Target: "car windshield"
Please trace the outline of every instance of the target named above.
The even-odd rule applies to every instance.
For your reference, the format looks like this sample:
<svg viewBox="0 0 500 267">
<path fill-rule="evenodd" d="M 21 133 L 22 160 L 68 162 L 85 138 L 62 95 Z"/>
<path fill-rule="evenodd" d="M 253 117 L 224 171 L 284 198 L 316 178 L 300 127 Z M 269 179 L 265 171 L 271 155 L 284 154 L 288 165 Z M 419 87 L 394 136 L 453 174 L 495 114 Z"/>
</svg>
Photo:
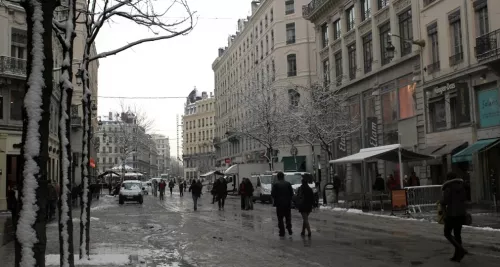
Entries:
<svg viewBox="0 0 500 267">
<path fill-rule="evenodd" d="M 141 185 L 138 183 L 124 183 L 123 186 L 124 189 L 129 190 L 136 190 L 141 189 Z"/>
<path fill-rule="evenodd" d="M 275 180 L 273 176 L 271 175 L 261 175 L 260 178 L 262 184 L 272 184 Z"/>
<path fill-rule="evenodd" d="M 302 176 L 299 174 L 285 174 L 285 180 L 292 184 L 292 185 L 297 184 L 301 184 Z"/>
</svg>

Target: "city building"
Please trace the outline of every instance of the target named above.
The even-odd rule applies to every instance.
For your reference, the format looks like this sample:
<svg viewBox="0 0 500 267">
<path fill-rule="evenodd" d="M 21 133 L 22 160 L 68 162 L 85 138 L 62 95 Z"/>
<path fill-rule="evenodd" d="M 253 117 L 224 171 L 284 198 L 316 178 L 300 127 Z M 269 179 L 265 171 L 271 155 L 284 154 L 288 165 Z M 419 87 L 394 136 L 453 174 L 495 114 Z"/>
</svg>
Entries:
<svg viewBox="0 0 500 267">
<path fill-rule="evenodd" d="M 298 87 L 308 87 L 317 82 L 314 25 L 302 17 L 302 5 L 307 4 L 305 0 L 292 0 L 282 1 L 266 0 L 266 1 L 251 1 L 251 15 L 244 19 L 238 20 L 237 32 L 229 36 L 227 46 L 219 49 L 218 56 L 212 64 L 212 68 L 214 72 L 216 107 L 216 120 L 214 142 L 217 158 L 216 166 L 223 169 L 237 163 L 269 163 L 265 156 L 268 149 L 256 140 L 242 134 L 230 134 L 232 122 L 238 121 L 241 114 L 245 113 L 245 102 L 252 99 L 242 99 L 246 95 L 251 95 L 251 84 L 259 84 L 262 80 L 270 81 L 270 88 L 288 88 L 279 96 L 287 99 L 291 105 L 298 102 L 302 93 Z M 312 158 L 312 146 L 304 144 L 296 144 L 297 151 L 285 145 L 271 151 L 273 160 L 283 162 L 285 169 L 290 170 L 300 166 L 298 170 L 313 172 L 315 159 Z M 295 164 L 291 151 L 295 154 L 300 164 Z"/>
<path fill-rule="evenodd" d="M 18 5 L 6 1 L 0 8 L 0 36 L 2 36 L 0 43 L 0 90 L 1 94 L 0 121 L 0 171 L 0 210 L 6 209 L 6 202 L 5 197 L 7 185 L 14 185 L 22 171 L 19 167 L 22 131 L 22 107 L 26 78 L 27 40 L 27 34 L 24 9 Z M 59 176 L 60 164 L 59 159 L 60 153 L 58 131 L 58 124 L 60 113 L 59 106 L 60 94 L 58 82 L 53 82 L 53 93 L 50 106 L 49 139 L 48 147 L 49 157 L 47 164 L 48 179 L 59 182 Z M 58 40 L 54 36 L 53 40 L 54 62 L 54 81 L 59 81 L 60 68 L 62 61 L 62 50 Z M 94 61 L 90 80 L 95 81 L 94 92 L 97 96 L 97 61 Z M 83 55 L 83 49 L 75 46 L 74 55 Z M 72 99 L 76 102 L 81 102 L 81 95 L 76 94 Z M 77 85 L 74 91 L 82 91 Z M 76 73 L 77 66 L 74 66 L 74 73 Z M 81 35 L 74 40 L 82 39 Z M 78 5 L 85 4 L 83 0 Z M 80 23 L 79 28 L 83 27 Z"/>
<path fill-rule="evenodd" d="M 470 197 L 473 202 L 492 202 L 494 193 L 500 196 L 499 179 L 500 167 L 498 163 L 500 159 L 500 119 L 499 88 L 500 60 L 498 56 L 500 41 L 500 19 L 496 19 L 496 10 L 500 10 L 500 1 L 492 0 L 459 1 L 449 0 L 435 1 L 434 0 L 419 1 L 420 19 L 420 34 L 427 44 L 423 52 L 423 74 L 422 78 L 424 97 L 420 102 L 425 113 L 425 151 L 438 156 L 437 160 L 427 161 L 427 175 L 433 184 L 440 184 L 444 181 L 446 173 L 450 171 L 456 172 L 471 185 Z M 494 188 L 496 183 L 496 193 Z"/>
<path fill-rule="evenodd" d="M 202 174 L 215 169 L 215 149 L 212 141 L 214 137 L 215 123 L 215 99 L 211 92 L 209 96 L 205 91 L 200 94 L 195 87 L 187 98 L 182 119 L 183 139 L 182 143 L 183 153 L 182 157 L 184 165 L 184 178 L 189 179 L 193 179 L 197 178 Z"/>
<path fill-rule="evenodd" d="M 316 36 L 316 51 L 318 59 L 317 65 L 319 76 L 325 84 L 329 84 L 332 90 L 343 90 L 349 94 L 350 115 L 361 124 L 360 130 L 335 142 L 335 159 L 357 153 L 362 148 L 393 144 L 400 144 L 407 149 L 417 151 L 425 146 L 425 134 L 424 111 L 418 104 L 423 102 L 423 96 L 420 75 L 421 49 L 426 48 L 420 37 L 420 1 L 398 0 L 393 1 L 379 0 L 326 0 L 312 1 L 302 7 L 304 17 L 315 24 Z M 386 177 L 391 174 L 399 177 L 398 164 L 382 161 L 363 164 L 359 163 L 338 164 L 334 166 L 336 173 L 343 178 L 346 192 L 358 192 L 371 190 L 377 172 Z M 425 173 L 425 168 L 413 167 L 420 176 Z M 409 170 L 409 166 L 405 166 L 404 170 Z"/>
<path fill-rule="evenodd" d="M 170 147 L 169 138 L 163 135 L 159 134 L 153 134 L 152 137 L 156 145 L 156 148 L 158 152 L 157 163 L 158 169 L 158 173 L 161 174 L 165 174 L 170 173 Z"/>
<path fill-rule="evenodd" d="M 110 170 L 114 167 L 118 168 L 117 173 L 124 171 L 128 172 L 129 167 L 133 169 L 133 172 L 143 174 L 145 178 L 157 175 L 157 153 L 156 146 L 150 135 L 147 134 L 143 125 L 138 122 L 135 115 L 130 111 L 119 113 L 109 112 L 108 116 L 100 116 L 99 127 L 99 131 L 94 133 L 96 143 L 100 143 L 97 152 L 97 162 L 101 173 Z"/>
</svg>

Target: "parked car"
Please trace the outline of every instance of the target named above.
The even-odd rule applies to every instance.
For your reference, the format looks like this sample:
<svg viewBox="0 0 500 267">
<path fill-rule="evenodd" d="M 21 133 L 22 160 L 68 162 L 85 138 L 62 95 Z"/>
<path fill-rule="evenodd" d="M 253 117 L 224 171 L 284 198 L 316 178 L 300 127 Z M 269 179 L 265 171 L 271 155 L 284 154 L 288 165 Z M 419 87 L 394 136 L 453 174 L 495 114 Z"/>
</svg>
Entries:
<svg viewBox="0 0 500 267">
<path fill-rule="evenodd" d="M 122 183 L 119 194 L 119 204 L 124 204 L 125 201 L 132 201 L 140 203 L 138 204 L 143 204 L 143 192 L 144 188 L 142 186 L 142 182 L 138 180 L 127 180 Z"/>
<path fill-rule="evenodd" d="M 148 195 L 152 188 L 152 186 L 151 182 L 142 182 L 142 190 L 144 195 Z"/>
</svg>

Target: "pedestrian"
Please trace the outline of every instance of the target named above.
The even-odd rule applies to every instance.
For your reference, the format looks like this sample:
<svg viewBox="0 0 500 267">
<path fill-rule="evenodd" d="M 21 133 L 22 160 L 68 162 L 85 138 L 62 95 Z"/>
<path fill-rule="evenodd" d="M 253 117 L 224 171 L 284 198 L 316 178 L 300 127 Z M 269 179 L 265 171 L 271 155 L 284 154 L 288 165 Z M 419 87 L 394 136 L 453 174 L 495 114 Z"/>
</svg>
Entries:
<svg viewBox="0 0 500 267">
<path fill-rule="evenodd" d="M 272 188 L 271 193 L 274 203 L 276 207 L 276 214 L 278 218 L 279 236 L 284 238 L 285 234 L 285 226 L 283 220 L 286 219 L 286 228 L 291 236 L 292 235 L 291 212 L 291 204 L 294 192 L 292 187 L 290 183 L 284 180 L 284 172 L 277 172 L 277 182 L 273 184 Z"/>
<path fill-rule="evenodd" d="M 185 192 L 187 187 L 187 183 L 185 179 L 183 182 L 183 191 Z"/>
<path fill-rule="evenodd" d="M 48 221 L 52 221 L 55 215 L 55 211 L 58 198 L 55 186 L 53 181 L 50 181 L 47 186 L 48 192 L 47 214 L 47 217 Z"/>
<path fill-rule="evenodd" d="M 225 200 L 227 196 L 227 183 L 225 179 L 221 176 L 214 184 L 214 188 L 213 188 L 216 198 L 216 200 L 218 203 L 219 210 L 224 210 Z"/>
<path fill-rule="evenodd" d="M 253 210 L 253 195 L 254 189 L 250 179 L 246 178 L 244 181 L 245 187 L 245 210 Z"/>
<path fill-rule="evenodd" d="M 449 242 L 453 245 L 455 249 L 453 257 L 449 260 L 456 262 L 460 262 L 467 253 L 467 251 L 463 248 L 461 235 L 462 225 L 465 224 L 467 212 L 466 211 L 466 200 L 467 198 L 463 180 L 458 178 L 455 173 L 447 173 L 447 181 L 442 186 L 443 195 L 440 203 L 443 209 L 444 221 L 444 235 Z"/>
<path fill-rule="evenodd" d="M 161 182 L 159 184 L 160 200 L 164 200 L 165 191 L 166 191 L 167 184 L 165 180 L 161 180 Z"/>
<path fill-rule="evenodd" d="M 184 182 L 180 182 L 179 184 L 179 188 L 180 196 L 182 197 L 183 196 L 184 188 Z"/>
<path fill-rule="evenodd" d="M 302 183 L 297 192 L 297 206 L 300 213 L 302 217 L 303 221 L 301 236 L 305 236 L 305 230 L 307 230 L 309 236 L 311 236 L 311 231 L 309 223 L 309 216 L 312 211 L 314 202 L 314 193 L 308 184 L 307 180 L 303 178 Z"/>
<path fill-rule="evenodd" d="M 246 196 L 245 189 L 245 182 L 246 178 L 243 178 L 242 181 L 239 186 L 239 191 L 241 202 L 241 210 L 245 210 L 245 199 L 246 201 L 245 194 Z M 215 198 L 215 193 L 214 195 L 214 200 Z"/>
<path fill-rule="evenodd" d="M 8 210 L 11 212 L 12 224 L 14 227 L 14 231 L 17 224 L 17 199 L 15 187 L 16 186 L 10 185 L 7 192 L 7 202 Z"/>
<path fill-rule="evenodd" d="M 112 182 L 108 183 L 108 194 L 111 195 L 112 195 L 112 184 L 111 183 Z"/>
<path fill-rule="evenodd" d="M 197 203 L 202 193 L 202 186 L 201 182 L 192 182 L 190 187 L 189 190 L 192 194 L 194 209 L 194 211 L 197 211 Z"/>
<path fill-rule="evenodd" d="M 173 189 L 175 185 L 175 184 L 173 180 L 170 180 L 169 185 L 169 187 L 171 195 L 173 194 Z"/>
<path fill-rule="evenodd" d="M 341 185 L 341 181 L 340 177 L 336 174 L 335 173 L 333 180 L 333 186 L 335 194 L 335 203 L 338 203 L 339 199 L 339 193 Z"/>
<path fill-rule="evenodd" d="M 413 171 L 412 171 L 408 181 L 408 186 L 420 186 L 420 181 L 419 177 L 417 177 L 415 172 Z"/>
</svg>

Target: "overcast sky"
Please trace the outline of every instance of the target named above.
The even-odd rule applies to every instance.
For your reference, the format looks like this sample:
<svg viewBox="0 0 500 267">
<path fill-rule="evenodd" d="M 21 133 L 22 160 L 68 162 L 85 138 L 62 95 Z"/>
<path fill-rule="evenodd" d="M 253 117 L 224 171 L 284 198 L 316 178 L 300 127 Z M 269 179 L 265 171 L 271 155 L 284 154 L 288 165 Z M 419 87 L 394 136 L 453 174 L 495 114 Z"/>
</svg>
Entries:
<svg viewBox="0 0 500 267">
<path fill-rule="evenodd" d="M 100 60 L 98 96 L 127 97 L 134 97 L 138 96 L 149 97 L 186 97 L 195 85 L 199 91 L 213 92 L 214 86 L 214 76 L 211 66 L 217 55 L 218 48 L 227 45 L 227 37 L 236 32 L 237 19 L 249 16 L 251 0 L 188 0 L 191 10 L 197 12 L 198 20 L 196 27 L 189 35 L 142 45 L 114 56 Z M 147 113 L 150 118 L 154 120 L 154 132 L 170 136 L 171 155 L 176 156 L 176 115 L 182 116 L 185 99 L 173 99 L 141 100 L 125 100 L 127 105 L 135 105 Z M 103 52 L 144 37 L 153 36 L 145 29 L 120 20 L 116 20 L 102 29 L 96 42 L 98 52 Z M 120 108 L 120 100 L 99 98 L 98 115 L 107 115 L 109 111 L 117 112 Z M 176 11 L 166 16 L 176 18 L 184 14 Z M 179 147 L 183 143 L 179 139 Z"/>
</svg>

